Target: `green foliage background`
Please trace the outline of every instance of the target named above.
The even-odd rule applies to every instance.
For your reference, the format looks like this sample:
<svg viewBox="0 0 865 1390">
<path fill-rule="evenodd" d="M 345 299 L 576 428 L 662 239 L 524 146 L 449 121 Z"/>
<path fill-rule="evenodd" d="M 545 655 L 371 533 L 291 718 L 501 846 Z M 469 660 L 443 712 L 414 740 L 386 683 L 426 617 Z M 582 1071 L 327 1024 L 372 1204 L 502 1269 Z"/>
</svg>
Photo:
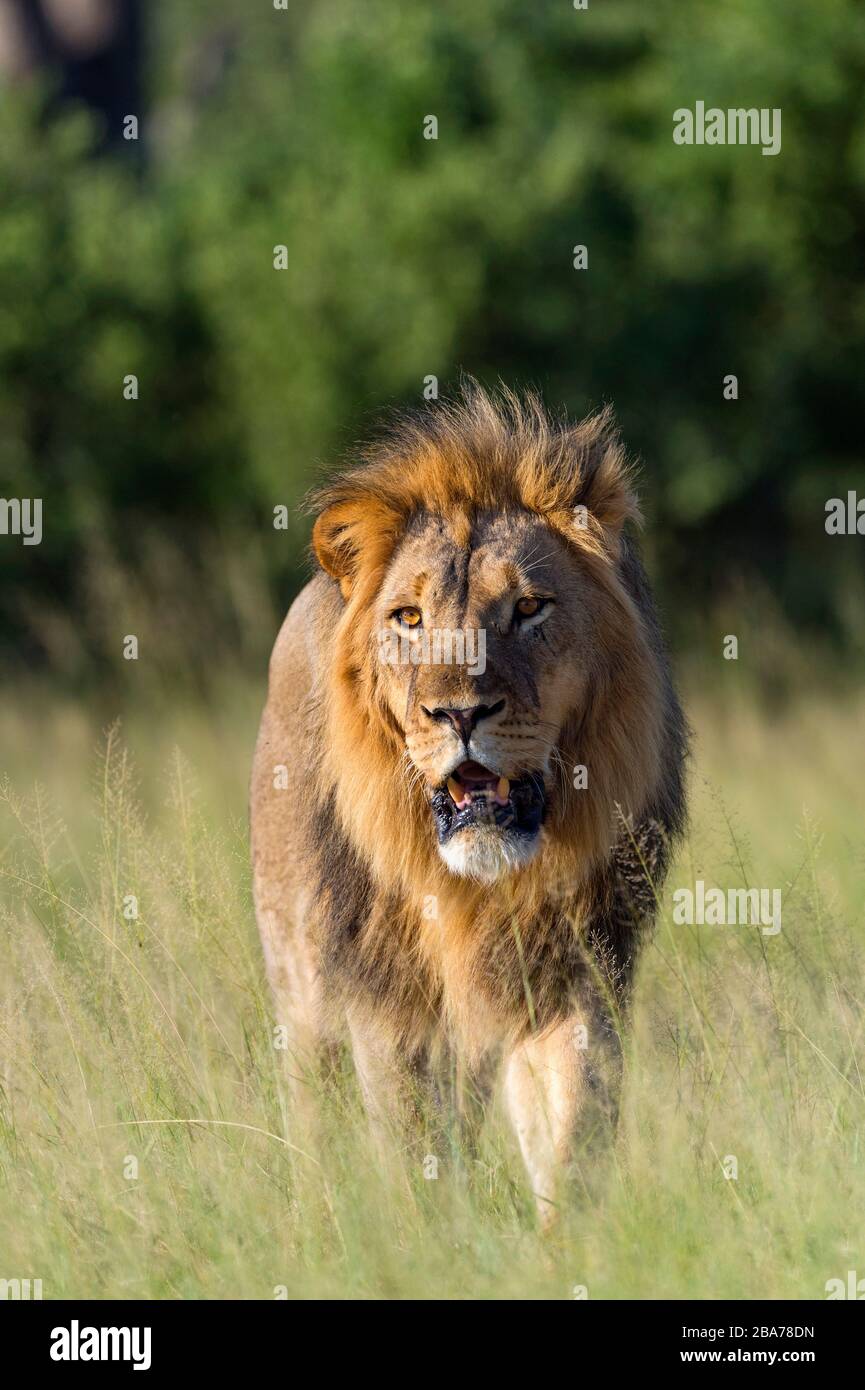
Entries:
<svg viewBox="0 0 865 1390">
<path fill-rule="evenodd" d="M 240 662 L 259 656 L 304 567 L 305 522 L 274 531 L 273 506 L 289 506 L 391 406 L 418 403 L 428 373 L 448 389 L 464 369 L 489 382 L 539 385 L 550 405 L 582 413 L 610 399 L 643 470 L 651 561 L 678 639 L 696 643 L 732 602 L 757 636 L 767 611 L 804 631 L 828 631 L 846 655 L 864 651 L 862 539 L 824 535 L 825 499 L 865 488 L 861 456 L 863 341 L 865 337 L 865 11 L 853 0 L 753 0 L 596 4 L 579 13 L 565 0 L 448 0 L 409 6 L 397 0 L 318 0 L 280 12 L 263 0 L 165 0 L 151 8 L 143 161 L 92 158 L 95 130 L 82 111 L 47 115 L 44 84 L 5 92 L 0 126 L 0 493 L 44 498 L 45 540 L 34 548 L 3 537 L 0 636 L 7 650 L 80 680 L 120 665 L 121 633 L 153 625 L 162 661 L 184 669 L 226 649 Z M 700 99 L 708 105 L 782 108 L 783 151 L 773 159 L 753 147 L 676 147 L 671 113 Z M 739 401 L 721 398 L 726 373 L 739 376 Z M 124 401 L 122 379 L 137 374 L 141 399 Z M 588 246 L 589 270 L 572 269 L 574 244 Z M 288 270 L 273 270 L 273 245 L 288 246 Z M 439 140 L 422 139 L 425 115 L 438 116 Z"/>
</svg>

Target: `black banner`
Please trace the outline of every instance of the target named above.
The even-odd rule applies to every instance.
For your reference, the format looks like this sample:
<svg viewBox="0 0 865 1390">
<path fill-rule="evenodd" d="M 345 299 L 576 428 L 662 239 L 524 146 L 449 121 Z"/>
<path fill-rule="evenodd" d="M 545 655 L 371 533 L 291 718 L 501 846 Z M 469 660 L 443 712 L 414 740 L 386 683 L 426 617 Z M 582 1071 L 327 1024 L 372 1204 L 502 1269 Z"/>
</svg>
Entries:
<svg viewBox="0 0 865 1390">
<path fill-rule="evenodd" d="M 6 1345 L 25 1372 L 32 1370 L 63 1378 L 75 1374 L 91 1376 L 104 1369 L 138 1375 L 214 1371 L 222 1375 L 282 1364 L 287 1372 L 314 1349 L 320 1359 L 321 1343 L 305 1347 L 297 1339 L 310 1316 L 309 1304 L 287 1305 L 283 1302 L 12 1302 L 7 1303 L 0 1314 Z M 862 1323 L 855 1311 L 820 1302 L 639 1303 L 580 1301 L 570 1306 L 532 1312 L 525 1331 L 525 1349 L 540 1327 L 567 1335 L 568 1343 L 550 1345 L 551 1356 L 576 1337 L 593 1362 L 600 1356 L 617 1369 L 698 1371 L 706 1367 L 809 1368 L 824 1377 L 849 1365 L 861 1344 Z M 353 1369 L 361 1370 L 366 1346 L 371 1370 L 381 1363 L 381 1344 L 340 1338 L 339 1344 L 352 1347 Z M 458 1328 L 465 1311 L 447 1314 L 443 1308 L 433 1316 Z M 496 1357 L 487 1332 L 482 1342 L 484 1359 Z M 428 1335 L 430 1311 L 426 1309 L 416 1335 Z M 501 1351 L 513 1349 L 512 1329 Z M 401 1324 L 398 1337 L 405 1337 L 407 1324 Z M 470 1364 L 471 1352 L 460 1353 Z"/>
</svg>

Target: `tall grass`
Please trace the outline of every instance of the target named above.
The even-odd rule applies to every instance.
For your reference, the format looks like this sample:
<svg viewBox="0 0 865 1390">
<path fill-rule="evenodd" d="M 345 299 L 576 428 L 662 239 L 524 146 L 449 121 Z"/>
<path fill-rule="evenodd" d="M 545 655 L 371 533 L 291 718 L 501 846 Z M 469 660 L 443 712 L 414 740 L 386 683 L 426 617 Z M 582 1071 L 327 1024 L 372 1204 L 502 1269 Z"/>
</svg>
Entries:
<svg viewBox="0 0 865 1390">
<path fill-rule="evenodd" d="M 370 1144 L 349 1065 L 319 1090 L 320 1134 L 312 1152 L 293 1121 L 253 924 L 247 863 L 245 787 L 259 693 L 240 686 L 207 706 L 134 707 L 124 726 L 101 734 L 79 707 L 31 693 L 0 708 L 0 732 L 10 773 L 0 808 L 0 1058 L 0 1278 L 42 1278 L 44 1297 L 375 1298 L 572 1298 L 582 1285 L 590 1298 L 821 1298 L 827 1279 L 865 1271 L 865 1027 L 863 795 L 855 761 L 865 733 L 865 699 L 811 696 L 772 718 L 736 693 L 690 702 L 696 730 L 691 834 L 669 879 L 657 933 L 643 956 L 629 1041 L 626 1096 L 619 1138 L 602 1174 L 582 1170 L 555 1234 L 541 1236 L 512 1137 L 494 1106 L 474 1154 L 444 1126 L 428 1136 L 438 1178 L 413 1155 L 398 1181 L 384 1177 Z M 698 878 L 716 886 L 782 888 L 783 930 L 775 937 L 752 927 L 674 926 L 670 895 Z"/>
</svg>

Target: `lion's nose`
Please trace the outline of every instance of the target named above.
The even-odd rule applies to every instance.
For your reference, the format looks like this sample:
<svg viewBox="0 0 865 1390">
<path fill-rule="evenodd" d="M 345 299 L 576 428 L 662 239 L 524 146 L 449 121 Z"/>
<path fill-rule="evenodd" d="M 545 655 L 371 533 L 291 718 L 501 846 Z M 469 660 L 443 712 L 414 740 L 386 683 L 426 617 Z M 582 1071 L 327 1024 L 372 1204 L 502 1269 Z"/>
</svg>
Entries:
<svg viewBox="0 0 865 1390">
<path fill-rule="evenodd" d="M 448 707 L 438 707 L 424 712 L 434 720 L 451 724 L 467 747 L 472 733 L 479 722 L 502 712 L 506 706 L 503 698 L 491 705 L 483 704 L 464 708 Z"/>
</svg>

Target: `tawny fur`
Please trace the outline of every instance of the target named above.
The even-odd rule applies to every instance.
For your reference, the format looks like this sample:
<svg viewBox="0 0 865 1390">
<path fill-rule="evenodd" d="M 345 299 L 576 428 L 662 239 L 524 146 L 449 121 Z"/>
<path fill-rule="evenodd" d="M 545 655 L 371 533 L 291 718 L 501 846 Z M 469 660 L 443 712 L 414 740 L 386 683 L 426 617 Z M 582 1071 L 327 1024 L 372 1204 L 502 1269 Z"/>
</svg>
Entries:
<svg viewBox="0 0 865 1390">
<path fill-rule="evenodd" d="M 493 1052 L 505 1052 L 508 1101 L 536 1192 L 547 1201 L 577 1119 L 588 1073 L 611 1054 L 640 939 L 651 924 L 673 841 L 683 826 L 685 731 L 646 579 L 626 523 L 639 520 L 629 467 L 607 411 L 576 426 L 551 421 L 535 398 L 491 397 L 472 384 L 457 401 L 403 421 L 316 496 L 313 548 L 321 570 L 295 601 L 276 643 L 254 769 L 251 801 L 256 909 L 279 1014 L 301 1054 L 349 1031 L 370 1111 L 377 1110 L 375 1075 L 395 1097 L 400 1074 L 437 1050 L 452 1048 L 476 1067 Z M 431 702 L 468 703 L 507 694 L 507 713 L 483 736 L 508 777 L 545 767 L 551 802 L 537 852 L 525 866 L 484 885 L 454 875 L 438 852 L 427 796 L 452 752 L 424 715 Z M 392 672 L 381 665 L 376 638 L 395 594 L 407 603 L 415 593 L 442 618 L 487 624 L 493 645 L 492 669 L 477 677 L 462 669 Z M 510 594 L 545 570 L 556 587 L 556 623 L 517 642 L 497 620 Z M 598 1049 L 574 1056 L 566 1043 L 575 1026 L 588 1028 Z M 555 1055 L 537 1085 L 539 1111 L 533 1112 L 534 1060 Z M 578 764 L 588 768 L 588 786 L 575 791 L 571 775 Z M 538 1126 L 550 1136 L 543 1159 L 535 1156 Z"/>
</svg>

